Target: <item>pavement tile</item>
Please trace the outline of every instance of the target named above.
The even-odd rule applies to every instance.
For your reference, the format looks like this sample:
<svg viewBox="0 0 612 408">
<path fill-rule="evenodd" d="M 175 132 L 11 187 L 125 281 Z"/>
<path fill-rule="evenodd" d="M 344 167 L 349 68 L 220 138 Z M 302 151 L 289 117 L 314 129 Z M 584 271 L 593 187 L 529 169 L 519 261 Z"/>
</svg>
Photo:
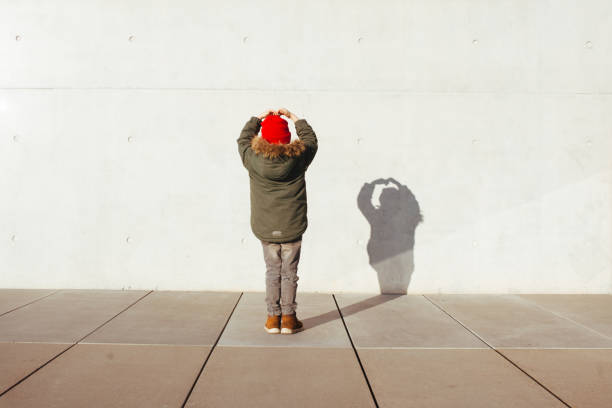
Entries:
<svg viewBox="0 0 612 408">
<path fill-rule="evenodd" d="M 483 408 L 517 408 L 521 407 L 530 408 L 566 407 L 562 403 L 531 379 L 491 349 L 360 349 L 359 355 L 378 403 L 380 407 L 401 407 L 454 408 L 458 407 Z"/>
<path fill-rule="evenodd" d="M 155 291 L 147 296 L 137 303 L 83 340 L 81 343 L 109 343 L 199 345 L 213 345 L 219 335 L 239 297 L 240 292 L 211 292 Z"/>
<path fill-rule="evenodd" d="M 354 344 L 356 348 L 369 347 L 412 347 L 489 348 L 487 345 L 421 295 L 398 295 L 336 294 L 335 296 Z"/>
<path fill-rule="evenodd" d="M 15 384 L 20 380 L 35 370 L 72 345 L 72 343 L 55 343 L 51 344 L 37 343 L 0 343 L 0 394 Z"/>
<path fill-rule="evenodd" d="M 113 344 L 78 344 L 34 374 L 0 398 L 0 408 L 42 407 L 49 408 L 82 407 L 180 407 L 188 393 L 198 373 L 210 350 L 210 346 L 123 345 Z"/>
<path fill-rule="evenodd" d="M 591 294 L 587 295 L 577 294 L 521 294 L 520 297 L 527 300 L 535 303 L 548 310 L 563 316 L 592 329 L 608 337 L 612 338 L 612 295 L 602 294 Z"/>
<path fill-rule="evenodd" d="M 146 291 L 66 289 L 0 317 L 0 341 L 31 342 L 59 342 L 64 343 L 75 342 L 146 294 Z"/>
<path fill-rule="evenodd" d="M 52 289 L 0 289 L 0 315 L 8 312 L 13 309 L 46 296 L 56 291 Z"/>
<path fill-rule="evenodd" d="M 292 349 L 285 347 L 220 347 L 215 348 L 185 407 L 189 408 L 204 407 L 254 407 L 277 406 L 306 407 L 375 407 L 372 398 L 353 350 L 345 348 L 300 347 Z"/>
<path fill-rule="evenodd" d="M 285 404 L 296 406 L 375 406 L 331 294 L 297 292 L 298 316 L 304 323 L 305 331 L 292 335 L 270 335 L 263 330 L 266 317 L 265 292 L 222 292 L 138 291 L 71 289 L 58 291 L 0 289 L 0 308 L 13 311 L 0 316 L 0 394 L 33 372 L 31 376 L 0 397 L 0 407 L 65 407 L 69 406 L 120 407 L 180 406 L 238 299 L 240 299 L 186 406 L 255 406 Z M 564 407 L 556 398 L 429 301 L 428 297 L 461 323 L 468 327 L 573 407 L 612 407 L 612 368 L 612 295 L 443 295 L 400 295 L 336 294 L 336 298 L 380 407 L 458 407 Z M 53 359 L 76 341 L 114 316 L 118 315 L 75 346 Z"/>
<path fill-rule="evenodd" d="M 572 407 L 612 408 L 612 349 L 500 349 L 501 352 L 557 395 Z"/>
<path fill-rule="evenodd" d="M 446 311 L 480 336 L 494 347 L 529 347 L 552 348 L 591 348 L 612 347 L 612 339 L 605 337 L 543 309 L 516 295 L 462 294 L 426 295 Z"/>
<path fill-rule="evenodd" d="M 290 335 L 271 335 L 264 330 L 267 314 L 264 292 L 245 292 L 234 312 L 218 344 L 225 346 L 313 347 L 336 347 L 351 348 L 350 342 L 336 306 L 331 294 L 307 293 L 298 293 L 296 297 L 297 307 L 296 311 L 298 318 L 304 325 L 303 331 Z"/>
</svg>

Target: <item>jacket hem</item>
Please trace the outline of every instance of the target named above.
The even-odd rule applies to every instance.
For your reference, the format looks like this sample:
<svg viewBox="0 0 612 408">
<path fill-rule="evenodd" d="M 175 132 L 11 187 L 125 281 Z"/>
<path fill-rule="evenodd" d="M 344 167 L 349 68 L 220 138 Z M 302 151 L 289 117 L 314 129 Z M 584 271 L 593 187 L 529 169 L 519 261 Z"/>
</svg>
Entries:
<svg viewBox="0 0 612 408">
<path fill-rule="evenodd" d="M 271 238 L 267 238 L 262 236 L 255 233 L 253 234 L 261 241 L 272 243 L 287 243 L 295 241 L 302 237 L 304 233 L 306 230 L 303 231 L 293 236 L 279 238 L 277 237 Z"/>
</svg>

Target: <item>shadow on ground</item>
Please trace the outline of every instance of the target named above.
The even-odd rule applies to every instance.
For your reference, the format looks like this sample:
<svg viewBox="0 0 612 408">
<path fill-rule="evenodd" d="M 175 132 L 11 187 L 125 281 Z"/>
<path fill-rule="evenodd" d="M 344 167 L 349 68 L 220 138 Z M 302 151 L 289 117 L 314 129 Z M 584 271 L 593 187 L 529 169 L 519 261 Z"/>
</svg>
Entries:
<svg viewBox="0 0 612 408">
<path fill-rule="evenodd" d="M 395 295 L 376 295 L 352 304 L 341 308 L 342 316 L 345 317 L 376 306 L 401 296 L 399 293 Z M 316 326 L 338 319 L 338 310 L 335 309 L 325 313 L 308 318 L 301 319 L 305 329 L 309 329 Z M 339 304 L 337 308 L 340 308 Z"/>
</svg>

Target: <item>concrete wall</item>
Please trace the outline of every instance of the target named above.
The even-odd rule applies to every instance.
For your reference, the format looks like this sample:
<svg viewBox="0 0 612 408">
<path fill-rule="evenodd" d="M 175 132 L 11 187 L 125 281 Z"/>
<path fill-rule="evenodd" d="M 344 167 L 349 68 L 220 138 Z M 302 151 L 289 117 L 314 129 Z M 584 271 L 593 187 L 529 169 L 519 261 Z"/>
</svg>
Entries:
<svg viewBox="0 0 612 408">
<path fill-rule="evenodd" d="M 268 108 L 286 107 L 308 120 L 319 137 L 320 149 L 308 173 L 309 225 L 303 241 L 299 290 L 330 292 L 455 292 L 612 292 L 612 4 L 608 1 L 471 1 L 206 1 L 0 1 L 0 287 L 128 288 L 222 290 L 265 290 L 263 251 L 250 229 L 248 175 L 239 158 L 235 141 L 246 120 Z M 395 182 L 368 186 L 381 177 Z"/>
</svg>

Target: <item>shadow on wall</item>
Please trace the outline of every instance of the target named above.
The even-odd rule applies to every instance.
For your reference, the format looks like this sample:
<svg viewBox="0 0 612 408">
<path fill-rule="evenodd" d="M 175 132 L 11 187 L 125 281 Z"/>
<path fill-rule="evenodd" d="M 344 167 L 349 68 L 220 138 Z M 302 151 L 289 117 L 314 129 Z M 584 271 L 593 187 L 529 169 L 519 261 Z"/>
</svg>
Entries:
<svg viewBox="0 0 612 408">
<path fill-rule="evenodd" d="M 417 200 L 409 189 L 392 178 L 384 179 L 380 178 L 370 183 L 364 183 L 357 197 L 358 207 L 368 221 L 371 227 L 371 233 L 367 248 L 370 264 L 377 273 L 381 294 L 406 294 L 414 268 L 414 254 L 415 232 L 416 226 L 423 220 Z M 377 185 L 388 185 L 392 183 L 390 187 L 383 189 L 379 198 L 380 206 L 375 207 L 372 203 L 372 196 Z"/>
</svg>

